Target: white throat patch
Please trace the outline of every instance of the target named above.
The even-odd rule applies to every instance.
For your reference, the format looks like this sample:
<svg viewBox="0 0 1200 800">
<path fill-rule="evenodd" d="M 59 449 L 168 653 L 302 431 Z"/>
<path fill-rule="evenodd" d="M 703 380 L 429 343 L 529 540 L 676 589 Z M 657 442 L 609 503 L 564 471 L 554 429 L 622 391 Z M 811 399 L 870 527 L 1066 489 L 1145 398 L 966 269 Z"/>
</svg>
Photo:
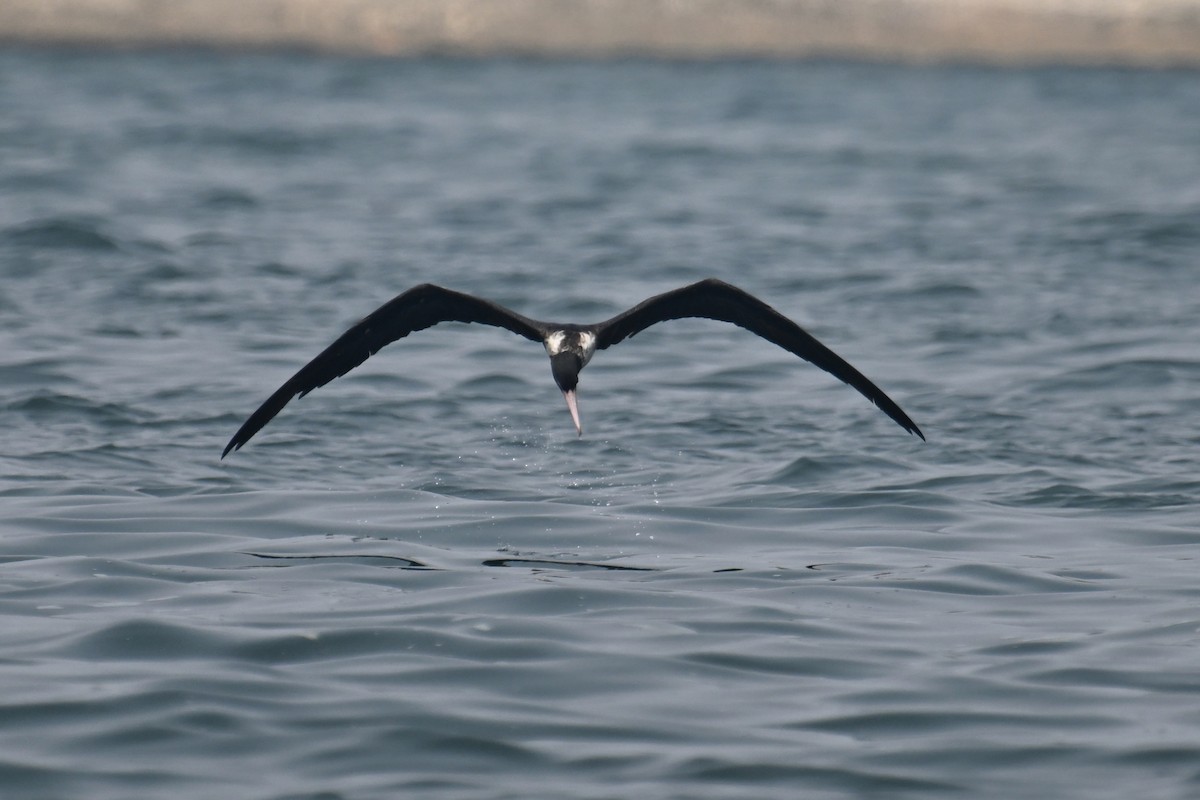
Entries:
<svg viewBox="0 0 1200 800">
<path fill-rule="evenodd" d="M 555 331 L 548 334 L 544 341 L 545 348 L 549 356 L 553 356 L 562 351 L 566 335 L 564 331 Z"/>
</svg>

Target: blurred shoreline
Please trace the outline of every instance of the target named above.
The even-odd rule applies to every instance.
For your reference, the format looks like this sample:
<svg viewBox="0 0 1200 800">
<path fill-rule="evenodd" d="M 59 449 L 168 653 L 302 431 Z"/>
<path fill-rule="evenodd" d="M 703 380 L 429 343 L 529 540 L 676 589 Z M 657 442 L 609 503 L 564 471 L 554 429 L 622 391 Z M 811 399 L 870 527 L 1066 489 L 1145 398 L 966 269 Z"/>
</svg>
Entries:
<svg viewBox="0 0 1200 800">
<path fill-rule="evenodd" d="M 429 54 L 570 57 L 651 56 L 673 58 L 771 57 L 784 58 L 843 57 L 915 63 L 949 61 L 990 64 L 1104 64 L 1146 66 L 1200 66 L 1200 0 L 5 0 L 0 5 L 0 42 L 133 48 L 195 46 L 241 49 L 294 49 L 385 56 L 409 56 Z"/>
</svg>

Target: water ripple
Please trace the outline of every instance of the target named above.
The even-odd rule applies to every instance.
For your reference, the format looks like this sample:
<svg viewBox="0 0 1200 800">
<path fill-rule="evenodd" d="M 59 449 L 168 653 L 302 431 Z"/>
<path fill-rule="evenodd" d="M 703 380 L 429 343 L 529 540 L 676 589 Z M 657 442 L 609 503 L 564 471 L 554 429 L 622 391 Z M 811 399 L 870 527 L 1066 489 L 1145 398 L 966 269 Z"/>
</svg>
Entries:
<svg viewBox="0 0 1200 800">
<path fill-rule="evenodd" d="M 0 460 L 0 609 L 3 631 L 0 781 L 6 798 L 507 798 L 1184 797 L 1196 794 L 1196 558 L 1200 463 L 1198 327 L 1195 123 L 1200 97 L 1193 75 L 1168 71 L 907 69 L 838 63 L 531 62 L 17 50 L 0 53 L 0 183 L 12 212 L 0 224 L 0 406 L 7 438 Z M 244 449 L 221 460 L 223 444 L 256 405 L 353 322 L 407 287 L 427 280 L 478 293 L 539 318 L 603 320 L 655 293 L 711 274 L 745 286 L 811 330 L 897 400 L 930 436 L 921 443 L 824 372 L 721 322 L 675 320 L 595 356 L 580 385 L 586 435 L 576 436 L 537 344 L 474 324 L 418 332 L 287 408 Z"/>
</svg>

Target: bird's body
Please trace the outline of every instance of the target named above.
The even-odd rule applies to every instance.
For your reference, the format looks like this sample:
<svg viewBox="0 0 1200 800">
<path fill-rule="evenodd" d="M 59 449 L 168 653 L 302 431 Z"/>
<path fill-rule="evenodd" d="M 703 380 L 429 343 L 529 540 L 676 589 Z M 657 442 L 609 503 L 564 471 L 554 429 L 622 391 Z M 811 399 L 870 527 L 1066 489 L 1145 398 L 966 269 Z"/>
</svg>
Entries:
<svg viewBox="0 0 1200 800">
<path fill-rule="evenodd" d="M 925 439 L 918 427 L 895 402 L 856 369 L 786 317 L 750 294 L 717 279 L 708 279 L 651 298 L 604 322 L 592 324 L 550 323 L 529 318 L 488 300 L 425 283 L 402 293 L 357 323 L 279 388 L 250 416 L 229 442 L 221 456 L 241 448 L 294 397 L 304 395 L 353 369 L 386 345 L 419 330 L 447 321 L 478 323 L 500 327 L 544 345 L 551 362 L 552 374 L 565 399 L 578 433 L 582 433 L 576 400 L 578 376 L 597 350 L 610 347 L 656 323 L 688 317 L 708 318 L 738 325 L 807 360 L 855 388 L 904 429 Z"/>
</svg>

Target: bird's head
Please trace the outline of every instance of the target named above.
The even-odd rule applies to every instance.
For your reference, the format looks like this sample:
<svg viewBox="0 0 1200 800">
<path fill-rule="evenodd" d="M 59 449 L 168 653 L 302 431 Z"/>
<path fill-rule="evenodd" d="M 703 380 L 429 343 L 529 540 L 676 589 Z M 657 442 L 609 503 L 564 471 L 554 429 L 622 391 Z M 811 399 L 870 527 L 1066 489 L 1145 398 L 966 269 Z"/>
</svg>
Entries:
<svg viewBox="0 0 1200 800">
<path fill-rule="evenodd" d="M 583 366 L 583 361 L 579 354 L 569 351 L 563 351 L 550 357 L 553 377 L 564 396 L 578 435 L 582 436 L 582 428 L 580 420 L 576 396 L 576 388 L 578 384 L 579 372 Z"/>
<path fill-rule="evenodd" d="M 563 394 L 578 434 L 582 436 L 582 428 L 577 404 L 576 393 L 579 377 L 579 373 L 589 360 L 595 349 L 596 339 L 595 335 L 586 331 L 557 331 L 550 334 L 545 341 L 546 350 L 550 358 L 553 377 Z"/>
<path fill-rule="evenodd" d="M 582 358 L 578 354 L 568 351 L 564 351 L 550 357 L 552 372 L 554 379 L 560 390 L 565 393 L 574 391 L 578 385 L 579 373 L 583 366 Z"/>
</svg>

